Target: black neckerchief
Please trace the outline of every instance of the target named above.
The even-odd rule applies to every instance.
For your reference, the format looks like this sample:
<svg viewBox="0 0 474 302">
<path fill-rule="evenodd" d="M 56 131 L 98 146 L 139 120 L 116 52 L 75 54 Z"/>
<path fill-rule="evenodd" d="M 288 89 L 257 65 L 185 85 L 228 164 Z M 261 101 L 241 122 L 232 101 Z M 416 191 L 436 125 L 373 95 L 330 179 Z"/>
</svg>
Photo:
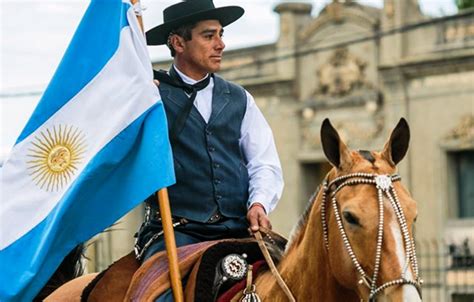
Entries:
<svg viewBox="0 0 474 302">
<path fill-rule="evenodd" d="M 169 74 L 165 70 L 154 71 L 154 77 L 159 81 L 184 90 L 184 92 L 190 95 L 187 102 L 184 107 L 179 113 L 169 130 L 170 139 L 173 145 L 175 143 L 180 133 L 183 129 L 186 121 L 192 109 L 195 98 L 196 98 L 197 92 L 207 87 L 213 74 L 209 74 L 206 78 L 192 85 L 184 82 L 175 69 L 173 65 L 170 69 Z"/>
</svg>

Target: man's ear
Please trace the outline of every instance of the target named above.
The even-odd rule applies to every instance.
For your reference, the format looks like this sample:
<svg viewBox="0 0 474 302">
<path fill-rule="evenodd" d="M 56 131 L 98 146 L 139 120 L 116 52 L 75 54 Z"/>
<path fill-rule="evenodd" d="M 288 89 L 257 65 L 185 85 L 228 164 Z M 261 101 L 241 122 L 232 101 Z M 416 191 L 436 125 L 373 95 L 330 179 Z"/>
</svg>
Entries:
<svg viewBox="0 0 474 302">
<path fill-rule="evenodd" d="M 393 130 L 388 141 L 385 143 L 384 148 L 382 152 L 382 157 L 386 160 L 393 166 L 397 165 L 404 157 L 406 154 L 408 149 L 410 137 L 410 130 L 407 121 L 402 117 Z"/>
<path fill-rule="evenodd" d="M 180 54 L 184 52 L 185 45 L 184 40 L 182 37 L 176 34 L 173 34 L 170 38 L 170 43 L 171 45 L 174 49 L 176 53 Z"/>
<path fill-rule="evenodd" d="M 346 145 L 341 139 L 336 129 L 333 127 L 328 118 L 323 121 L 321 128 L 321 140 L 324 152 L 327 158 L 332 165 L 338 169 L 349 169 L 352 164 L 352 159 L 350 153 L 350 151 Z"/>
</svg>

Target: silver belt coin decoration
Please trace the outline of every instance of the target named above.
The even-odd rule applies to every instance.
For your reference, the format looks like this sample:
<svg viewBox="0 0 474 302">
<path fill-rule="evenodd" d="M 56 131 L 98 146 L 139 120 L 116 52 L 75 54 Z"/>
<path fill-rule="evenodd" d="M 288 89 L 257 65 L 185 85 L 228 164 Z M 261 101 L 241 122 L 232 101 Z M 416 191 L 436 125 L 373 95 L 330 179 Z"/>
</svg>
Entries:
<svg viewBox="0 0 474 302">
<path fill-rule="evenodd" d="M 213 294 L 214 298 L 213 301 L 217 301 L 217 296 L 222 285 L 229 280 L 235 281 L 239 281 L 243 279 L 246 275 L 248 271 L 248 265 L 246 259 L 248 255 L 244 253 L 241 255 L 233 253 L 222 258 L 216 267 L 216 273 L 213 288 Z"/>
<path fill-rule="evenodd" d="M 238 255 L 240 254 L 230 254 L 225 257 L 221 263 L 222 272 L 224 276 L 223 275 L 224 282 L 228 279 L 235 280 L 235 281 L 242 280 L 246 276 L 248 265 L 246 260 L 247 256 L 246 254 Z"/>
</svg>

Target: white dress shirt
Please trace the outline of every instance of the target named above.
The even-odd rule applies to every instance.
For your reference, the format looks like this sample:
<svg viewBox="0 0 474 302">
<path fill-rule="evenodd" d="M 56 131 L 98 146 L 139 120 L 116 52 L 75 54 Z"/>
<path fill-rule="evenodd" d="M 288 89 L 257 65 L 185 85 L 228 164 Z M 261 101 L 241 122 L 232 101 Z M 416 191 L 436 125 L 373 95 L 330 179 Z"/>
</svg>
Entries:
<svg viewBox="0 0 474 302">
<path fill-rule="evenodd" d="M 249 199 L 247 205 L 249 207 L 256 202 L 261 203 L 264 207 L 267 214 L 274 210 L 281 196 L 284 184 L 282 174 L 281 166 L 275 145 L 272 131 L 261 112 L 257 106 L 253 97 L 246 90 L 247 104 L 246 111 L 241 126 L 241 135 L 239 141 L 239 145 L 245 158 L 246 165 L 249 177 Z M 208 86 L 198 92 L 194 101 L 194 105 L 205 121 L 208 122 L 212 111 L 212 97 L 214 82 L 212 77 Z M 184 82 L 192 85 L 206 78 L 208 75 L 201 80 L 197 81 L 187 76 L 174 66 L 176 70 Z"/>
</svg>

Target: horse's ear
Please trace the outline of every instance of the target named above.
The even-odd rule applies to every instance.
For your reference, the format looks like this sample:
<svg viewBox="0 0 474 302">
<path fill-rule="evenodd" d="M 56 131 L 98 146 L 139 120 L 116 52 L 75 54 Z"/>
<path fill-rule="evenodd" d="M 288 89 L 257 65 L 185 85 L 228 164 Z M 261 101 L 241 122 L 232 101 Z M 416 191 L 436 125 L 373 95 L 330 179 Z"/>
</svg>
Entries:
<svg viewBox="0 0 474 302">
<path fill-rule="evenodd" d="M 406 154 L 408 149 L 410 137 L 410 132 L 409 127 L 407 121 L 402 117 L 392 132 L 389 139 L 386 143 L 382 152 L 382 156 L 391 164 L 394 166 L 402 160 Z"/>
<path fill-rule="evenodd" d="M 350 151 L 346 145 L 341 139 L 336 129 L 333 127 L 328 118 L 323 121 L 321 128 L 321 139 L 323 150 L 327 158 L 331 164 L 335 167 L 339 169 L 343 169 L 349 166 L 352 162 Z"/>
</svg>

